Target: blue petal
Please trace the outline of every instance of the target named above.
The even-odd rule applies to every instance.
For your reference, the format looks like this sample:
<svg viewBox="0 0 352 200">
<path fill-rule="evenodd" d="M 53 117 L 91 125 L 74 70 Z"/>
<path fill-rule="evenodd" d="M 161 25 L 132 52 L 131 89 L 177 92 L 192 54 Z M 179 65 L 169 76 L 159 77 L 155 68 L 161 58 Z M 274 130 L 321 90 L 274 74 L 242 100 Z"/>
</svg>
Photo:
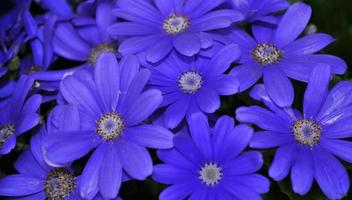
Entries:
<svg viewBox="0 0 352 200">
<path fill-rule="evenodd" d="M 3 196 L 22 196 L 34 194 L 44 189 L 44 180 L 36 178 L 30 177 L 32 176 L 20 175 L 10 175 L 0 180 L 0 195 Z"/>
</svg>

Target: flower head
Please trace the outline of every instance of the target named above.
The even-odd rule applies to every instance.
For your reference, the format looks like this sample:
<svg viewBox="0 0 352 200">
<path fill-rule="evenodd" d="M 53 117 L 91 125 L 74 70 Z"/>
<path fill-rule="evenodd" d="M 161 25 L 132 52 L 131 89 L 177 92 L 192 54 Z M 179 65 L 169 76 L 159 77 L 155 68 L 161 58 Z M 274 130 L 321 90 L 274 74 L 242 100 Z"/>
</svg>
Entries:
<svg viewBox="0 0 352 200">
<path fill-rule="evenodd" d="M 21 76 L 17 82 L 14 91 L 12 95 L 1 108 L 0 119 L 0 155 L 9 153 L 16 145 L 16 137 L 24 133 L 29 130 L 35 126 L 39 123 L 40 116 L 36 113 L 40 105 L 41 105 L 42 97 L 38 94 L 28 97 L 28 94 L 32 86 L 33 80 L 25 76 Z"/>
<path fill-rule="evenodd" d="M 175 148 L 168 150 L 158 150 L 158 156 L 165 164 L 159 164 L 154 167 L 153 179 L 159 182 L 172 185 L 162 192 L 159 197 L 161 200 L 168 199 L 185 199 L 187 198 L 201 200 L 210 199 L 214 200 L 231 199 L 241 199 L 245 197 L 250 197 L 250 199 L 261 199 L 260 194 L 269 191 L 269 181 L 263 176 L 255 173 L 262 167 L 263 161 L 262 155 L 258 152 L 252 151 L 242 153 L 252 137 L 253 131 L 250 127 L 243 125 L 234 126 L 234 120 L 226 116 L 219 118 L 213 128 L 209 127 L 208 120 L 203 114 L 197 113 L 192 115 L 189 121 L 189 129 L 191 137 L 186 133 L 182 132 L 175 136 L 174 140 Z"/>
<path fill-rule="evenodd" d="M 263 102 L 269 109 L 262 108 L 257 106 L 243 107 L 237 109 L 236 114 L 238 120 L 242 122 L 252 123 L 264 130 L 255 134 L 250 144 L 252 148 L 269 148 L 278 147 L 275 157 L 269 170 L 269 174 L 274 180 L 279 181 L 283 179 L 291 172 L 291 179 L 293 190 L 297 193 L 303 195 L 308 193 L 315 179 L 326 196 L 330 199 L 340 199 L 348 192 L 349 186 L 349 178 L 346 170 L 340 162 L 335 158 L 338 157 L 348 162 L 352 162 L 352 158 L 349 153 L 352 149 L 352 142 L 343 139 L 352 136 L 352 128 L 350 125 L 352 122 L 352 99 L 350 94 L 352 91 L 352 83 L 348 82 L 340 82 L 333 89 L 329 91 L 328 86 L 331 75 L 329 66 L 323 65 L 317 65 L 312 71 L 304 97 L 303 114 L 298 111 L 289 107 L 279 107 L 269 96 L 266 88 L 262 85 L 258 85 L 254 87 L 251 93 L 252 97 Z"/>
<path fill-rule="evenodd" d="M 293 87 L 289 79 L 290 78 L 304 82 L 308 81 L 312 70 L 318 63 L 324 63 L 330 65 L 332 74 L 343 74 L 347 67 L 345 62 L 341 59 L 335 56 L 320 54 L 314 54 L 335 40 L 329 35 L 320 33 L 307 35 L 297 39 L 298 36 L 302 33 L 310 18 L 311 14 L 311 8 L 307 5 L 303 3 L 294 3 L 283 16 L 276 28 L 260 25 L 253 25 L 252 30 L 254 38 L 243 31 L 238 29 L 234 30 L 230 33 L 229 40 L 240 46 L 242 53 L 239 66 L 236 67 L 230 72 L 239 79 L 240 85 L 240 91 L 243 91 L 255 84 L 263 75 L 264 84 L 268 93 L 279 106 L 289 106 L 293 101 L 293 96 L 289 96 L 285 99 L 280 98 L 281 94 L 288 92 L 293 93 Z"/>
<path fill-rule="evenodd" d="M 234 76 L 224 74 L 227 69 L 231 67 L 231 63 L 238 59 L 240 53 L 238 47 L 235 45 L 229 45 L 220 49 L 211 59 L 200 56 L 196 58 L 186 58 L 175 53 L 171 54 L 164 62 L 157 66 L 152 68 L 152 74 L 150 82 L 151 87 L 160 90 L 164 96 L 163 106 L 167 106 L 164 116 L 165 125 L 171 128 L 175 128 L 184 118 L 184 117 L 196 112 L 213 113 L 220 107 L 220 100 L 219 95 L 231 95 L 236 93 L 238 89 L 238 83 Z"/>
<path fill-rule="evenodd" d="M 235 9 L 239 10 L 245 17 L 245 21 L 248 22 L 262 22 L 270 24 L 275 24 L 278 22 L 278 18 L 272 15 L 274 13 L 288 8 L 290 4 L 285 0 L 228 0 L 228 1 L 232 6 Z"/>
<path fill-rule="evenodd" d="M 30 0 L 19 0 L 11 1 L 7 0 L 2 2 L 2 8 L 4 8 L 2 15 L 0 18 L 0 47 L 1 45 L 0 52 L 0 77 L 7 73 L 8 69 L 4 66 L 15 57 L 24 43 L 25 43 L 25 34 L 23 30 L 23 18 L 22 14 L 28 10 L 31 2 Z"/>
<path fill-rule="evenodd" d="M 105 200 L 115 198 L 119 190 L 124 172 L 132 179 L 143 180 L 152 173 L 152 161 L 146 147 L 166 149 L 173 146 L 172 142 L 173 134 L 166 129 L 156 125 L 142 124 L 146 119 L 157 109 L 162 101 L 162 97 L 160 91 L 152 89 L 146 91 L 144 87 L 149 78 L 149 71 L 139 69 L 137 58 L 133 56 L 123 58 L 119 64 L 113 53 L 104 53 L 98 60 L 95 67 L 83 69 L 64 79 L 61 85 L 60 91 L 66 102 L 76 108 L 67 113 L 72 122 L 60 120 L 56 123 L 72 123 L 81 129 L 77 131 L 66 131 L 58 137 L 48 137 L 43 147 L 46 159 L 52 166 L 63 166 L 82 157 L 92 150 L 95 149 L 84 169 L 82 175 L 82 181 L 79 187 L 81 196 L 86 199 L 92 199 L 99 192 Z"/>
<path fill-rule="evenodd" d="M 70 60 L 79 61 L 83 61 L 91 65 L 95 65 L 96 62 L 101 54 L 109 52 L 114 53 L 118 56 L 117 51 L 117 41 L 111 39 L 106 30 L 109 25 L 113 23 L 114 19 L 112 14 L 113 4 L 107 1 L 100 1 L 93 5 L 95 6 L 90 5 L 86 9 L 90 11 L 94 9 L 94 12 L 87 16 L 83 13 L 79 14 L 71 21 L 65 21 L 61 23 L 58 23 L 54 31 L 53 46 L 54 52 L 60 56 Z M 88 6 L 85 1 L 82 6 Z"/>
<path fill-rule="evenodd" d="M 72 170 L 68 167 L 53 168 L 45 163 L 41 149 L 42 143 L 47 134 L 48 134 L 44 126 L 43 126 L 39 132 L 31 138 L 31 142 L 30 149 L 25 150 L 14 164 L 18 174 L 7 176 L 0 180 L 0 195 L 2 196 L 17 197 L 40 200 L 46 200 L 44 199 L 53 200 L 61 199 L 70 200 L 78 200 L 82 199 L 79 195 L 77 188 L 78 178 L 74 176 Z"/>
<path fill-rule="evenodd" d="M 181 0 L 176 3 L 169 1 L 162 1 L 158 0 L 151 2 L 140 0 L 133 1 L 125 0 L 117 1 L 117 7 L 114 12 L 116 16 L 127 21 L 125 22 L 119 22 L 109 27 L 109 32 L 114 36 L 131 36 L 120 43 L 119 51 L 122 55 L 126 55 L 138 53 L 144 55 L 147 61 L 155 63 L 163 59 L 174 49 L 181 54 L 185 56 L 192 56 L 198 53 L 202 49 L 206 49 L 213 45 L 213 40 L 212 35 L 207 32 L 228 27 L 233 23 L 243 19 L 243 15 L 234 10 L 224 9 L 216 9 L 222 2 L 222 0 L 216 0 L 205 3 L 200 0 L 191 1 Z"/>
</svg>

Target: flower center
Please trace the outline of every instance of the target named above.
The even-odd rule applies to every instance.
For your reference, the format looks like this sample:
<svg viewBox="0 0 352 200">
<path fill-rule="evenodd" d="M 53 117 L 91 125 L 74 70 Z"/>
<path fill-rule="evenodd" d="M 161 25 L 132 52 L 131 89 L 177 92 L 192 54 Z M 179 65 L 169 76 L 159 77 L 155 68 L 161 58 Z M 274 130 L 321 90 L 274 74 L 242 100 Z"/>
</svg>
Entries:
<svg viewBox="0 0 352 200">
<path fill-rule="evenodd" d="M 207 163 L 200 169 L 199 174 L 199 178 L 202 182 L 208 186 L 212 186 L 217 185 L 222 178 L 222 169 L 215 163 Z"/>
<path fill-rule="evenodd" d="M 195 93 L 202 87 L 203 81 L 202 76 L 198 73 L 194 71 L 190 71 L 183 73 L 180 77 L 178 81 L 178 85 L 183 92 L 193 94 L 191 93 Z"/>
<path fill-rule="evenodd" d="M 119 137 L 122 133 L 124 129 L 124 122 L 123 120 L 118 113 L 114 112 L 109 112 L 105 114 L 97 121 L 96 127 L 96 131 L 101 137 L 103 139 L 107 141 L 112 140 Z"/>
<path fill-rule="evenodd" d="M 318 143 L 320 139 L 321 135 L 321 131 L 322 129 L 320 125 L 319 125 L 315 122 L 313 120 L 301 119 L 302 120 L 297 120 L 293 126 L 293 133 L 295 138 L 299 143 L 310 146 L 311 147 Z"/>
<path fill-rule="evenodd" d="M 112 44 L 100 44 L 93 48 L 92 48 L 88 56 L 88 62 L 94 64 L 102 53 L 109 52 L 116 53 L 117 55 L 117 49 L 116 45 Z"/>
<path fill-rule="evenodd" d="M 41 67 L 40 69 L 40 66 L 39 66 L 33 65 L 35 66 L 31 66 L 29 69 L 25 70 L 25 72 L 23 73 L 28 74 L 32 74 L 36 72 L 40 71 Z"/>
<path fill-rule="evenodd" d="M 252 54 L 253 59 L 257 61 L 259 63 L 263 65 L 269 65 L 278 63 L 281 59 L 283 55 L 280 49 L 274 45 L 269 43 L 262 43 L 264 44 L 259 44 L 253 49 Z"/>
<path fill-rule="evenodd" d="M 66 199 L 76 186 L 75 178 L 67 169 L 63 168 L 58 168 L 54 169 L 49 172 L 44 186 L 47 197 L 48 200 L 61 200 Z"/>
<path fill-rule="evenodd" d="M 5 125 L 0 126 L 0 148 L 2 148 L 5 143 L 8 139 L 9 138 L 15 133 L 15 128 L 14 124 L 10 123 Z"/>
<path fill-rule="evenodd" d="M 190 25 L 190 21 L 188 17 L 186 16 L 173 14 L 170 14 L 168 18 L 164 20 L 163 25 L 163 27 L 164 31 L 170 34 L 176 34 L 187 31 Z"/>
</svg>

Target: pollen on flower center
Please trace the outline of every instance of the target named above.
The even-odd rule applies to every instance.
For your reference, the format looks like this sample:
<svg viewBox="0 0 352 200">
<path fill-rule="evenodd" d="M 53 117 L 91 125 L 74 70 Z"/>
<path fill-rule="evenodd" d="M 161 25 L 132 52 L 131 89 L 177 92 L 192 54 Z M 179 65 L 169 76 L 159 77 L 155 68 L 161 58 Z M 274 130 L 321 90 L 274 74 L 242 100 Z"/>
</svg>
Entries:
<svg viewBox="0 0 352 200">
<path fill-rule="evenodd" d="M 66 199 L 76 186 L 76 183 L 75 178 L 67 169 L 63 168 L 55 168 L 49 172 L 44 186 L 46 194 L 48 200 L 61 200 Z"/>
<path fill-rule="evenodd" d="M 180 77 L 178 81 L 178 85 L 183 92 L 188 93 L 195 93 L 201 88 L 203 83 L 203 79 L 201 75 L 198 73 L 194 71 L 190 71 L 183 73 Z"/>
<path fill-rule="evenodd" d="M 176 34 L 187 31 L 190 25 L 190 21 L 188 17 L 187 16 L 179 15 L 173 13 L 169 15 L 167 19 L 165 19 L 163 23 L 163 27 L 164 31 L 170 34 Z"/>
<path fill-rule="evenodd" d="M 321 135 L 321 130 L 322 130 L 321 126 L 316 123 L 315 121 L 307 119 L 302 119 L 296 121 L 293 126 L 293 133 L 295 138 L 299 143 L 310 146 L 311 147 L 318 143 L 320 139 Z"/>
<path fill-rule="evenodd" d="M 259 44 L 253 49 L 252 54 L 253 59 L 259 63 L 263 65 L 269 65 L 278 63 L 281 59 L 283 55 L 280 49 L 273 44 L 267 43 L 262 43 L 264 44 Z"/>
<path fill-rule="evenodd" d="M 112 140 L 119 137 L 122 133 L 124 129 L 124 122 L 123 120 L 118 113 L 114 112 L 109 112 L 105 114 L 97 121 L 96 126 L 96 131 L 101 137 L 103 139 L 107 141 Z"/>
<path fill-rule="evenodd" d="M 107 52 L 117 53 L 117 49 L 116 45 L 112 44 L 100 44 L 93 48 L 92 48 L 88 56 L 88 62 L 93 63 L 95 63 L 101 54 Z"/>
<path fill-rule="evenodd" d="M 202 182 L 208 186 L 213 186 L 218 184 L 222 178 L 222 169 L 215 163 L 206 163 L 206 164 L 202 166 L 199 172 L 199 178 Z"/>
<path fill-rule="evenodd" d="M 0 126 L 0 148 L 2 148 L 4 144 L 8 139 L 9 138 L 15 133 L 15 125 L 11 123 L 8 124 Z"/>
</svg>

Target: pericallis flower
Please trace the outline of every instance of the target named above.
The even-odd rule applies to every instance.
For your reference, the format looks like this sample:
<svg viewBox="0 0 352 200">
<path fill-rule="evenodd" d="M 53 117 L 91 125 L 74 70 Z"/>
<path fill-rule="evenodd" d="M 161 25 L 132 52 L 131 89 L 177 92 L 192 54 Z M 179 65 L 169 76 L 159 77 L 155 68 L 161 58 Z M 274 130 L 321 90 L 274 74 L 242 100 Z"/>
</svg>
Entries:
<svg viewBox="0 0 352 200">
<path fill-rule="evenodd" d="M 22 13 L 29 9 L 30 0 L 20 0 L 10 1 L 2 1 L 2 8 L 4 8 L 2 15 L 0 18 L 0 77 L 7 73 L 8 69 L 4 65 L 13 59 L 20 49 L 20 48 L 24 43 L 23 23 L 22 18 Z"/>
<path fill-rule="evenodd" d="M 219 50 L 215 56 L 211 59 L 200 56 L 196 58 L 185 57 L 175 53 L 173 53 L 161 63 L 157 66 L 152 68 L 152 75 L 149 83 L 152 87 L 160 90 L 164 97 L 162 106 L 167 106 L 164 116 L 165 127 L 174 128 L 185 118 L 196 112 L 213 113 L 220 107 L 220 100 L 219 95 L 230 95 L 235 94 L 238 90 L 238 83 L 234 76 L 230 75 L 224 74 L 227 69 L 232 65 L 230 64 L 239 58 L 240 52 L 236 45 L 229 45 Z"/>
<path fill-rule="evenodd" d="M 167 55 L 174 49 L 183 55 L 188 56 L 192 56 L 198 53 L 202 49 L 209 48 L 213 43 L 213 37 L 207 32 L 222 28 L 229 27 L 232 23 L 237 22 L 243 19 L 243 15 L 237 11 L 227 9 L 215 10 L 224 0 L 198 0 L 186 1 L 188 0 L 172 1 L 156 0 L 152 1 L 138 0 L 131 1 L 129 0 L 119 0 L 117 3 L 117 8 L 114 12 L 116 16 L 127 21 L 125 22 L 119 22 L 111 26 L 109 30 L 112 36 L 130 36 L 122 42 L 119 48 L 119 52 L 124 55 L 139 53 L 144 53 L 146 60 L 154 63 L 159 61 Z"/>
<path fill-rule="evenodd" d="M 175 136 L 174 141 L 175 148 L 168 150 L 158 150 L 158 157 L 166 164 L 159 164 L 154 167 L 153 180 L 163 183 L 172 185 L 161 192 L 159 198 L 162 200 L 179 200 L 188 198 L 191 200 L 202 200 L 247 199 L 254 200 L 261 199 L 260 194 L 268 192 L 270 183 L 267 178 L 256 173 L 262 166 L 263 160 L 261 152 L 252 151 L 241 153 L 247 146 L 253 134 L 253 130 L 249 126 L 243 125 L 234 126 L 234 121 L 232 118 L 225 116 L 218 119 L 214 127 L 210 128 L 206 117 L 203 114 L 197 113 L 192 115 L 189 121 L 189 128 L 191 137 L 186 133 L 182 133 Z"/>
<path fill-rule="evenodd" d="M 94 65 L 99 56 L 103 53 L 108 52 L 116 53 L 117 57 L 117 41 L 112 40 L 107 33 L 107 27 L 115 21 L 112 13 L 113 4 L 105 1 L 101 1 L 97 3 L 95 17 L 87 16 L 78 16 L 71 21 L 73 22 L 66 22 L 58 23 L 56 28 L 54 31 L 53 46 L 56 54 L 67 59 L 77 61 L 83 61 Z"/>
<path fill-rule="evenodd" d="M 237 119 L 242 122 L 252 123 L 264 130 L 255 134 L 250 144 L 252 148 L 269 148 L 278 147 L 275 157 L 269 169 L 269 174 L 274 180 L 279 181 L 283 179 L 291 172 L 291 179 L 293 191 L 304 196 L 309 191 L 315 179 L 326 196 L 330 199 L 340 199 L 348 192 L 350 183 L 347 171 L 336 157 L 351 163 L 352 142 L 343 139 L 352 137 L 352 83 L 346 81 L 338 83 L 330 92 L 328 88 L 330 77 L 330 70 L 328 66 L 318 66 L 313 69 L 304 97 L 303 115 L 298 111 L 289 107 L 282 108 L 276 105 L 269 97 L 266 90 L 263 85 L 259 85 L 253 88 L 251 96 L 254 98 L 262 101 L 270 110 L 256 106 L 238 108 L 236 112 Z M 283 96 L 288 94 L 282 93 Z"/>
<path fill-rule="evenodd" d="M 97 61 L 96 66 L 78 71 L 74 75 L 66 77 L 62 82 L 60 90 L 64 99 L 70 104 L 77 105 L 78 109 L 75 115 L 81 127 L 81 131 L 67 131 L 56 137 L 49 137 L 43 146 L 43 150 L 47 161 L 54 166 L 63 166 L 88 154 L 91 150 L 95 149 L 84 169 L 81 177 L 80 194 L 84 199 L 91 199 L 99 192 L 105 199 L 116 198 L 120 187 L 123 170 L 132 179 L 143 180 L 152 173 L 153 166 L 151 158 L 146 147 L 165 149 L 171 148 L 173 135 L 170 131 L 159 126 L 145 124 L 144 122 L 159 106 L 162 101 L 161 92 L 153 89 L 145 90 L 145 85 L 149 78 L 149 70 L 139 70 L 138 59 L 133 56 L 123 58 L 119 64 L 114 54 L 110 53 L 103 53 Z M 65 120 L 60 123 L 71 123 Z"/>
<path fill-rule="evenodd" d="M 48 123 L 48 132 L 44 126 L 43 126 L 37 134 L 31 138 L 30 145 L 30 149 L 25 150 L 14 164 L 15 169 L 17 170 L 18 174 L 10 175 L 0 179 L 0 196 L 13 197 L 9 199 L 36 200 L 81 200 L 78 190 L 78 186 L 80 183 L 80 177 L 75 175 L 73 171 L 70 167 L 57 167 L 59 168 L 52 167 L 46 164 L 41 150 L 42 143 L 48 135 L 55 134 L 53 131 L 57 131 L 57 129 L 72 130 L 80 126 L 72 123 L 62 123 L 58 124 L 58 127 L 50 127 L 50 123 Z M 59 117 L 63 120 L 78 120 L 74 118 L 66 118 L 71 116 L 64 114 L 68 111 L 62 111 L 60 116 L 55 117 Z M 64 110 L 70 110 L 73 108 L 62 108 L 56 109 L 53 113 Z M 98 200 L 102 199 L 100 195 L 97 195 L 93 200 Z M 52 113 L 49 118 L 49 120 L 52 116 Z"/>
<path fill-rule="evenodd" d="M 25 76 L 21 76 L 17 82 L 14 91 L 12 95 L 5 105 L 0 108 L 1 112 L 0 113 L 0 155 L 9 153 L 16 145 L 16 137 L 24 133 L 29 130 L 35 126 L 39 123 L 40 118 L 39 114 L 36 113 L 41 104 L 42 99 L 41 95 L 37 94 L 27 98 L 29 92 L 32 86 L 33 80 Z"/>
<path fill-rule="evenodd" d="M 273 13 L 284 10 L 288 8 L 290 4 L 285 0 L 228 0 L 228 1 L 233 7 L 234 8 L 240 11 L 245 17 L 245 21 L 250 23 L 253 22 L 262 22 L 270 24 L 275 24 L 278 22 L 278 18 L 272 15 Z"/>
<path fill-rule="evenodd" d="M 74 176 L 72 168 L 67 167 L 53 168 L 45 163 L 41 150 L 41 146 L 48 133 L 44 125 L 37 134 L 31 138 L 30 145 L 30 149 L 25 150 L 14 164 L 18 174 L 10 175 L 0 179 L 0 196 L 5 196 L 27 200 L 33 199 L 38 200 L 46 200 L 44 199 L 53 200 L 79 200 L 81 199 L 78 192 L 77 187 L 80 178 Z M 69 125 L 62 123 L 61 128 L 69 128 Z"/>
<path fill-rule="evenodd" d="M 48 92 L 43 94 L 43 101 L 45 102 L 50 100 L 55 99 L 59 86 L 60 81 L 66 76 L 72 73 L 79 68 L 71 68 L 63 70 L 47 71 L 50 65 L 52 64 L 54 56 L 52 44 L 54 31 L 53 28 L 57 22 L 57 18 L 55 15 L 49 14 L 46 17 L 46 22 L 42 25 L 38 25 L 38 23 L 33 17 L 30 12 L 27 11 L 23 13 L 23 19 L 26 33 L 26 37 L 30 39 L 28 41 L 31 48 L 31 56 L 26 57 L 21 60 L 20 71 L 22 74 L 26 74 L 35 80 L 35 90 L 43 90 Z"/>
<path fill-rule="evenodd" d="M 267 91 L 275 103 L 281 106 L 289 106 L 293 100 L 293 96 L 283 94 L 293 94 L 293 87 L 288 77 L 304 82 L 308 82 L 313 67 L 320 63 L 324 63 L 330 65 L 332 74 L 343 74 L 347 66 L 343 60 L 335 56 L 319 54 L 314 54 L 335 40 L 329 35 L 320 33 L 308 35 L 296 40 L 297 37 L 301 34 L 308 22 L 311 15 L 311 8 L 307 5 L 303 3 L 294 3 L 285 14 L 275 30 L 262 26 L 253 26 L 254 39 L 243 31 L 237 30 L 232 31 L 230 38 L 234 43 L 240 46 L 242 53 L 240 61 L 240 65 L 234 68 L 231 73 L 235 75 L 239 80 L 240 84 L 240 91 L 244 91 L 255 83 L 263 76 L 263 80 Z M 283 96 L 287 98 L 280 98 Z"/>
</svg>

